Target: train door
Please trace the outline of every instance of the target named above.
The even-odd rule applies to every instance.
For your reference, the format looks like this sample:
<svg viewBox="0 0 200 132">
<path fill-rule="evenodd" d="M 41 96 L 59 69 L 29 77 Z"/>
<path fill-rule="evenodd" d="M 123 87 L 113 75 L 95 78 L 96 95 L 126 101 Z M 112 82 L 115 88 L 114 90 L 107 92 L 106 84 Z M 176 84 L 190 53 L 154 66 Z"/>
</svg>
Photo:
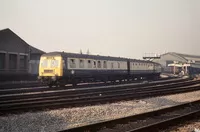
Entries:
<svg viewBox="0 0 200 132">
<path fill-rule="evenodd" d="M 129 76 L 130 74 L 130 60 L 127 60 L 127 70 Z"/>
<path fill-rule="evenodd" d="M 63 67 L 63 76 L 65 76 L 67 71 L 67 58 L 62 57 L 64 58 L 62 59 Z"/>
</svg>

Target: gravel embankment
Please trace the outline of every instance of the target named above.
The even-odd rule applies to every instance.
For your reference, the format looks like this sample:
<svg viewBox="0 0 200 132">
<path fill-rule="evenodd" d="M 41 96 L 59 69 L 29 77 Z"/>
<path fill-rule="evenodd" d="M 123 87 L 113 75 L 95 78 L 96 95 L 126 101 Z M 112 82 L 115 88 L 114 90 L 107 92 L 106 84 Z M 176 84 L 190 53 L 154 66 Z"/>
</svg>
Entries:
<svg viewBox="0 0 200 132">
<path fill-rule="evenodd" d="M 39 132 L 44 131 L 53 132 L 81 125 L 97 122 L 104 120 L 117 118 L 141 113 L 158 109 L 186 102 L 200 99 L 200 90 L 195 92 L 190 92 L 182 94 L 178 94 L 172 95 L 153 98 L 138 100 L 127 101 L 123 101 L 115 103 L 90 106 L 78 108 L 64 108 L 56 110 L 52 110 L 32 113 L 30 112 L 18 115 L 9 115 L 4 117 L 0 117 L 0 131 L 11 132 L 28 132 L 28 131 L 32 132 L 39 131 Z"/>
<path fill-rule="evenodd" d="M 196 119 L 198 120 L 189 121 L 184 124 L 181 124 L 177 126 L 172 127 L 168 129 L 161 131 L 162 132 L 170 132 L 168 131 L 173 132 L 200 132 L 200 119 Z"/>
</svg>

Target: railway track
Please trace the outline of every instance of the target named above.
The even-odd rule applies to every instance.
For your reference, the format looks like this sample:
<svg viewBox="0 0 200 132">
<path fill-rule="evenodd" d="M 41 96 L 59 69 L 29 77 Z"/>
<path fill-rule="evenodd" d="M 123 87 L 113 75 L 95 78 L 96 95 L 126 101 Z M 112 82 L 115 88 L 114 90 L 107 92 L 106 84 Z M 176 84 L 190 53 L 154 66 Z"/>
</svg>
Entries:
<svg viewBox="0 0 200 132">
<path fill-rule="evenodd" d="M 1 83 L 0 81 L 0 90 L 5 90 L 12 89 L 10 90 L 25 88 L 38 87 L 42 87 L 46 86 L 47 88 L 47 85 L 39 82 L 37 81 L 32 81 L 28 82 L 13 82 Z M 109 82 L 106 83 L 106 84 L 103 82 L 95 82 L 93 83 L 81 83 L 76 86 L 76 88 L 89 87 L 96 86 L 100 86 L 113 85 L 113 83 Z M 144 81 L 146 80 L 135 80 L 137 81 L 133 81 L 127 82 L 129 81 L 121 82 L 122 84 L 135 83 L 139 83 Z M 173 79 L 177 77 L 169 77 L 167 78 L 162 78 L 158 79 L 158 81 L 167 80 Z M 67 88 L 72 88 L 72 84 L 71 86 L 70 84 L 65 87 Z M 116 82 L 116 84 L 121 84 L 117 82 Z M 149 80 L 152 81 L 156 81 L 154 80 Z"/>
<path fill-rule="evenodd" d="M 115 86 L 97 87 L 91 88 L 77 89 L 73 89 L 50 91 L 37 92 L 12 94 L 0 95 L 0 113 L 4 114 L 6 113 L 23 111 L 32 110 L 37 110 L 45 108 L 56 108 L 65 106 L 72 106 L 99 103 L 110 102 L 120 100 L 139 98 L 168 94 L 197 90 L 200 88 L 200 80 L 178 79 L 172 81 L 172 80 L 157 82 L 153 82 L 147 86 L 147 84 L 133 85 L 128 84 L 119 86 L 119 85 Z"/>
<path fill-rule="evenodd" d="M 120 131 L 127 132 L 153 132 L 160 131 L 160 130 L 168 128 L 170 126 L 176 125 L 182 122 L 187 121 L 190 119 L 194 119 L 200 115 L 200 100 L 196 100 L 198 101 L 189 102 L 182 104 L 158 110 L 140 114 L 121 118 L 117 119 L 104 121 L 87 125 L 69 129 L 61 131 L 59 132 L 78 132 L 76 131 L 85 132 L 122 132 Z"/>
<path fill-rule="evenodd" d="M 46 86 L 36 87 L 33 84 L 33 87 L 24 88 L 20 88 L 16 89 L 17 88 L 12 89 L 14 88 L 8 89 L 0 89 L 0 95 L 13 94 L 22 93 L 39 92 L 50 91 L 59 90 L 74 89 L 72 86 L 58 87 L 54 87 L 50 88 Z M 111 83 L 106 85 L 107 84 L 102 83 L 94 84 L 84 84 L 80 85 L 77 87 L 75 88 L 81 88 L 92 87 L 90 88 L 97 86 L 95 87 L 106 86 L 112 86 L 110 87 L 115 86 L 115 87 L 117 86 L 121 87 L 123 85 L 130 85 L 136 87 L 146 86 L 149 85 L 149 86 L 151 85 L 168 83 L 177 82 L 181 81 L 188 80 L 188 78 L 184 79 L 179 78 L 175 79 L 166 79 L 168 80 L 163 79 L 156 81 L 146 83 L 146 84 L 141 82 L 135 83 L 130 83 L 118 84 L 112 85 Z"/>
<path fill-rule="evenodd" d="M 9 89 L 14 89 L 23 88 L 32 87 L 36 87 L 45 86 L 45 85 L 41 83 L 36 81 L 31 81 L 33 82 L 20 82 L 12 83 L 14 82 L 6 83 L 0 83 L 0 90 L 6 89 L 4 90 Z"/>
</svg>

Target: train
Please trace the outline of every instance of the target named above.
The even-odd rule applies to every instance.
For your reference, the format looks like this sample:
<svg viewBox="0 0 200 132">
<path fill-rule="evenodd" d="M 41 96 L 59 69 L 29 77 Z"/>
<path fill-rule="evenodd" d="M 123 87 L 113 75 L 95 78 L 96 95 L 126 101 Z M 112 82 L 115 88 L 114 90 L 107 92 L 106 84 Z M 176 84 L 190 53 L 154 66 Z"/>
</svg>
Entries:
<svg viewBox="0 0 200 132">
<path fill-rule="evenodd" d="M 38 80 L 43 83 L 47 84 L 49 87 L 56 86 L 64 86 L 67 84 L 71 84 L 74 86 L 81 82 L 94 82 L 101 81 L 105 82 L 110 81 L 114 82 L 118 80 L 118 81 L 138 79 L 144 78 L 149 79 L 156 79 L 160 77 L 161 69 L 161 65 L 157 63 L 149 61 L 117 57 L 104 56 L 96 55 L 82 54 L 62 52 L 50 52 L 44 54 L 40 57 L 39 68 L 39 73 Z"/>
</svg>

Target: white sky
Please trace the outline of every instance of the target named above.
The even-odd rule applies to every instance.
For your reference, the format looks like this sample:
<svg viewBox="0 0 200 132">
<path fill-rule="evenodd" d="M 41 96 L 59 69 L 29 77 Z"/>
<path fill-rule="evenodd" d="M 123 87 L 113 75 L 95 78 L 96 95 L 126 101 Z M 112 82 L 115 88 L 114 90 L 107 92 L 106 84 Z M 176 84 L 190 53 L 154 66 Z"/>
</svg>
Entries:
<svg viewBox="0 0 200 132">
<path fill-rule="evenodd" d="M 47 52 L 54 51 L 79 52 L 81 48 L 85 54 L 88 48 L 92 54 L 95 54 L 136 58 L 141 58 L 146 53 L 162 53 L 166 51 L 200 55 L 200 0 L 0 0 L 0 29 L 9 28 L 17 34 L 28 43 Z"/>
</svg>

